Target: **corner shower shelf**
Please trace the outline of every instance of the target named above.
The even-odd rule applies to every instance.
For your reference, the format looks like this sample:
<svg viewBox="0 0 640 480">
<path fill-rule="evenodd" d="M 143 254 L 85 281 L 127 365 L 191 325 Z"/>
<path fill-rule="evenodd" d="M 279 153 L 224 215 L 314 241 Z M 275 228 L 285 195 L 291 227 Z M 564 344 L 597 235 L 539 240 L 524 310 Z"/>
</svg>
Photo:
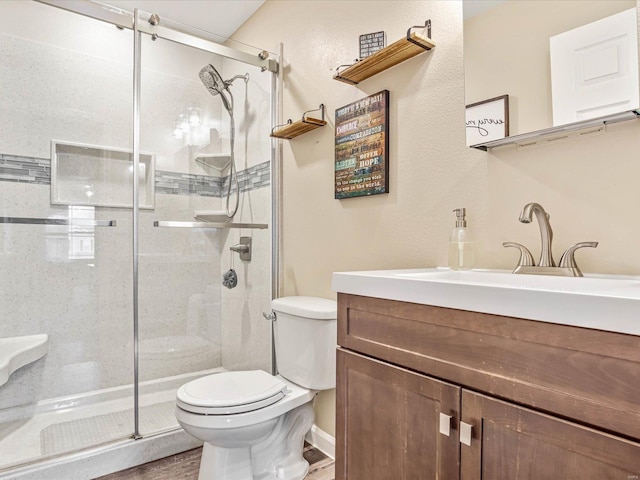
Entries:
<svg viewBox="0 0 640 480">
<path fill-rule="evenodd" d="M 431 39 L 431 21 L 427 20 L 424 26 L 415 26 L 408 29 L 406 37 L 399 40 L 366 58 L 348 66 L 344 65 L 338 67 L 333 79 L 354 85 L 358 83 L 426 51 L 433 49 L 435 45 Z M 427 37 L 411 31 L 417 28 L 427 28 Z M 347 68 L 340 70 L 343 67 Z"/>
<path fill-rule="evenodd" d="M 199 221 L 195 222 L 173 221 L 154 221 L 154 227 L 183 228 L 202 228 L 225 229 L 239 228 L 246 229 L 268 229 L 268 224 L 246 223 L 234 223 L 230 222 L 226 223 L 220 222 L 207 222 Z"/>
<path fill-rule="evenodd" d="M 221 172 L 227 168 L 230 164 L 231 160 L 230 154 L 211 154 L 199 153 L 194 156 L 195 161 L 200 164 L 206 167 L 214 169 Z"/>
<path fill-rule="evenodd" d="M 319 108 L 314 110 L 310 110 L 304 113 L 301 120 L 293 122 L 290 118 L 286 124 L 277 126 L 273 128 L 270 136 L 275 138 L 288 139 L 286 140 L 292 139 L 298 136 L 326 125 L 327 122 L 324 120 L 325 108 L 324 104 L 320 104 Z M 307 116 L 307 114 L 315 111 L 321 111 L 321 119 L 312 118 Z"/>
<path fill-rule="evenodd" d="M 48 335 L 44 334 L 24 336 L 17 337 L 0 338 L 0 386 L 7 382 L 11 374 L 18 369 L 43 357 L 48 352 Z"/>
</svg>

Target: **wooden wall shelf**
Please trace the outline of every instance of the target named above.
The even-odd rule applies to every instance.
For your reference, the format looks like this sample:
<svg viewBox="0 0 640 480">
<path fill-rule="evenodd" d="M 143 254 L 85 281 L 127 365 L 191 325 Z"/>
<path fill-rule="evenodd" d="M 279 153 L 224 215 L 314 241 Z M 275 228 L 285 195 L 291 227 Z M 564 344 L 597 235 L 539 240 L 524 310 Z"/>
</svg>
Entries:
<svg viewBox="0 0 640 480">
<path fill-rule="evenodd" d="M 399 40 L 370 56 L 349 66 L 342 70 L 338 67 L 336 74 L 332 77 L 336 80 L 353 85 L 360 83 L 360 82 L 426 51 L 433 49 L 435 45 L 431 39 L 431 21 L 428 19 L 424 26 L 411 27 L 407 32 L 407 36 Z M 416 28 L 427 28 L 427 37 L 411 31 Z"/>
<path fill-rule="evenodd" d="M 315 110 L 311 110 L 304 113 L 301 120 L 293 122 L 290 118 L 287 123 L 273 128 L 270 136 L 276 138 L 286 139 L 288 140 L 323 126 L 327 123 L 324 119 L 324 111 L 325 107 L 322 103 L 319 108 Z M 314 111 L 321 111 L 321 119 L 308 117 L 307 114 Z"/>
</svg>

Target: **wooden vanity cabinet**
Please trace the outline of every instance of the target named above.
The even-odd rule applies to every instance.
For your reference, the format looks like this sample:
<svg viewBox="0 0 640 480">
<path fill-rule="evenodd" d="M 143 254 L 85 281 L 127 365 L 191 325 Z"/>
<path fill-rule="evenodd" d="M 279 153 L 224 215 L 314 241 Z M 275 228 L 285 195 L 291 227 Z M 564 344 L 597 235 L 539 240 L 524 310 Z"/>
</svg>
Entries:
<svg viewBox="0 0 640 480">
<path fill-rule="evenodd" d="M 428 377 L 350 352 L 339 349 L 337 353 L 337 368 L 339 372 L 337 410 L 340 414 L 341 431 L 336 440 L 336 451 L 340 453 L 340 460 L 336 467 L 336 479 L 388 479 L 401 480 L 457 478 L 459 469 L 459 453 L 458 440 L 452 429 L 454 423 L 448 419 L 459 418 L 460 388 Z M 445 413 L 443 429 L 449 428 L 449 435 L 440 434 L 440 413 Z"/>
<path fill-rule="evenodd" d="M 352 295 L 338 294 L 338 340 L 336 438 L 336 480 L 478 480 L 565 480 L 640 479 L 640 337 L 512 318 Z"/>
<path fill-rule="evenodd" d="M 472 425 L 475 431 L 469 445 L 461 445 L 461 478 L 467 480 L 493 479 L 586 480 L 622 479 L 626 480 L 640 478 L 640 444 L 636 443 L 564 420 L 473 392 L 462 390 L 462 421 Z"/>
</svg>

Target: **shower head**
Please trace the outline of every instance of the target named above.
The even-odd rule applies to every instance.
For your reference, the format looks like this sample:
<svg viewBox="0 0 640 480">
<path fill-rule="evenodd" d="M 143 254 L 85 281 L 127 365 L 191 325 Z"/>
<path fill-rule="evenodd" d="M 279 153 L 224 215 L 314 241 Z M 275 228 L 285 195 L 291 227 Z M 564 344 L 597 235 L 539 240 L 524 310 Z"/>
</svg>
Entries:
<svg viewBox="0 0 640 480">
<path fill-rule="evenodd" d="M 216 93 L 220 93 L 226 86 L 224 81 L 218 71 L 210 63 L 200 70 L 199 75 L 202 82 L 206 88 L 215 90 Z"/>
<path fill-rule="evenodd" d="M 210 63 L 200 70 L 199 77 L 204 85 L 213 96 L 220 95 L 225 107 L 231 116 L 232 115 L 233 105 L 233 98 L 229 89 L 229 87 L 236 79 L 243 79 L 246 85 L 249 80 L 249 74 L 241 75 L 237 75 L 230 79 L 225 81 L 217 70 Z"/>
<path fill-rule="evenodd" d="M 227 95 L 228 93 L 228 86 L 222 78 L 218 71 L 210 64 L 202 68 L 199 73 L 199 76 L 203 84 L 213 96 L 220 95 L 224 105 L 231 116 L 232 113 L 232 97 Z"/>
</svg>

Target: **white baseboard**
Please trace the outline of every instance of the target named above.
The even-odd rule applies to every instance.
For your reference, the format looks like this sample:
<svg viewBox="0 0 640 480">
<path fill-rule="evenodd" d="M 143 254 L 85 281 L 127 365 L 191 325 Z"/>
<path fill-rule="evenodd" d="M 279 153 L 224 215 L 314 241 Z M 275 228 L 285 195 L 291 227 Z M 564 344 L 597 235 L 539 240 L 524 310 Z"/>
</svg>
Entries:
<svg viewBox="0 0 640 480">
<path fill-rule="evenodd" d="M 319 428 L 314 424 L 310 430 L 306 435 L 305 440 L 319 450 L 333 459 L 335 459 L 335 438 Z"/>
</svg>

